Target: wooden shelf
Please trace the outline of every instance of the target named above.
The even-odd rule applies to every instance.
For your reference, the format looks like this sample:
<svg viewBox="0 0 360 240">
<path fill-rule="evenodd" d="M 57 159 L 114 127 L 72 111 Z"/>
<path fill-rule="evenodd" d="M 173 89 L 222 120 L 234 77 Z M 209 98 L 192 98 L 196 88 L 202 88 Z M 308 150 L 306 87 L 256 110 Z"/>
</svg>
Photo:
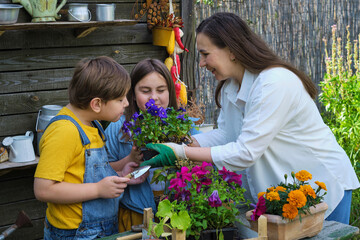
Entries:
<svg viewBox="0 0 360 240">
<path fill-rule="evenodd" d="M 0 37 L 6 30 L 27 30 L 42 29 L 65 28 L 75 28 L 76 31 L 75 36 L 78 38 L 84 37 L 99 27 L 114 26 L 123 26 L 134 25 L 139 22 L 137 20 L 121 19 L 111 21 L 100 21 L 78 22 L 70 22 L 62 21 L 52 22 L 30 23 L 19 23 L 3 25 L 0 25 Z"/>
<path fill-rule="evenodd" d="M 0 176 L 5 174 L 12 170 L 16 169 L 17 168 L 22 168 L 26 167 L 33 166 L 37 165 L 39 161 L 39 157 L 37 155 L 34 161 L 26 162 L 10 162 L 9 160 L 4 162 L 0 163 Z"/>
</svg>

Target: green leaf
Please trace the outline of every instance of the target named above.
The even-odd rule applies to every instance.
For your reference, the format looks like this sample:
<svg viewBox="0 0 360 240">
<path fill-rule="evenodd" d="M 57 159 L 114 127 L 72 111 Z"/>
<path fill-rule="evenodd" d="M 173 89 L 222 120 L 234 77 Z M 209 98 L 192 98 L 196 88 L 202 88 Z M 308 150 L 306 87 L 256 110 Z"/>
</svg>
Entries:
<svg viewBox="0 0 360 240">
<path fill-rule="evenodd" d="M 186 231 L 190 226 L 191 224 L 191 220 L 189 215 L 187 211 L 180 211 L 178 215 L 177 213 L 173 214 L 173 215 L 171 219 L 171 226 L 178 229 Z"/>
<path fill-rule="evenodd" d="M 159 203 L 158 210 L 156 214 L 157 217 L 169 217 L 171 218 L 173 213 L 172 212 L 172 207 L 170 201 L 167 199 L 164 200 Z"/>
</svg>

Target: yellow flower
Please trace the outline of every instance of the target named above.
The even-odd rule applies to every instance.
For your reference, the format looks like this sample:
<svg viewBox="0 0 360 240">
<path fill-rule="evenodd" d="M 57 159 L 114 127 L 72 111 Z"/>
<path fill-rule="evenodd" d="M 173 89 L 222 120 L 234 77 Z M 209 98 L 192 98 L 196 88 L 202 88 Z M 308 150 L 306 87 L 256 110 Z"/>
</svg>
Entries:
<svg viewBox="0 0 360 240">
<path fill-rule="evenodd" d="M 274 187 L 269 187 L 271 188 L 266 189 L 271 192 L 272 191 L 274 191 Z"/>
<path fill-rule="evenodd" d="M 259 192 L 257 196 L 259 198 L 267 193 L 265 192 Z"/>
<path fill-rule="evenodd" d="M 306 170 L 302 170 L 298 172 L 295 175 L 296 178 L 300 181 L 305 181 L 310 180 L 312 179 L 312 175 L 308 172 Z"/>
<path fill-rule="evenodd" d="M 314 182 L 322 189 L 326 191 L 327 191 L 327 189 L 325 183 L 317 181 Z"/>
<path fill-rule="evenodd" d="M 291 191 L 288 195 L 287 202 L 288 200 L 289 204 L 294 206 L 298 208 L 304 207 L 307 201 L 306 197 L 302 191 L 298 190 L 293 190 L 295 191 Z"/>
<path fill-rule="evenodd" d="M 313 188 L 309 185 L 301 185 L 299 190 L 303 192 L 305 196 L 309 196 L 308 195 L 314 198 L 314 199 L 316 198 L 316 194 Z"/>
<path fill-rule="evenodd" d="M 266 199 L 270 200 L 268 201 L 280 200 L 280 196 L 279 196 L 278 192 L 269 192 L 267 193 L 266 194 Z"/>
<path fill-rule="evenodd" d="M 286 218 L 293 219 L 298 215 L 298 210 L 295 206 L 288 204 L 284 204 L 284 205 L 282 209 L 283 213 L 282 212 L 282 216 Z"/>
<path fill-rule="evenodd" d="M 285 188 L 281 186 L 277 186 L 275 190 L 275 191 L 280 192 L 278 191 L 286 192 L 286 189 Z"/>
</svg>

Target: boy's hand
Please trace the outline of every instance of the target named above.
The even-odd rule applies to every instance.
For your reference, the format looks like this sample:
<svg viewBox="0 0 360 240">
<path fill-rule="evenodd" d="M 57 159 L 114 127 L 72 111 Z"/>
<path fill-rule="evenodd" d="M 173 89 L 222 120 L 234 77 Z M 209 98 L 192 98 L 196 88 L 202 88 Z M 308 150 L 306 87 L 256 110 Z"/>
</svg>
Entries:
<svg viewBox="0 0 360 240">
<path fill-rule="evenodd" d="M 120 196 L 124 191 L 124 190 L 127 186 L 127 184 L 130 180 L 130 179 L 123 177 L 114 176 L 110 176 L 103 179 L 97 183 L 98 188 L 99 198 L 115 198 Z"/>
</svg>

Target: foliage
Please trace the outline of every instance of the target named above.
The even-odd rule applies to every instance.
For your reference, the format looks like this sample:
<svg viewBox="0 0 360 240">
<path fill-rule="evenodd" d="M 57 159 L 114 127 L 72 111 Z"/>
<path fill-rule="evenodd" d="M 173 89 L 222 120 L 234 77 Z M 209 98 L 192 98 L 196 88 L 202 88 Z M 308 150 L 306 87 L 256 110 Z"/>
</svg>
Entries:
<svg viewBox="0 0 360 240">
<path fill-rule="evenodd" d="M 253 213 L 251 220 L 255 221 L 264 213 L 276 215 L 292 220 L 299 215 L 299 217 L 301 222 L 301 217 L 300 213 L 305 214 L 310 213 L 309 208 L 321 202 L 326 194 L 326 192 L 321 195 L 320 192 L 322 189 L 326 191 L 326 186 L 323 182 L 315 181 L 318 186 L 316 192 L 307 181 L 312 179 L 312 175 L 304 169 L 295 174 L 294 172 L 290 173 L 293 179 L 293 183 L 287 183 L 287 174 L 284 175 L 285 179 L 285 183 L 282 182 L 276 186 L 273 186 L 267 189 L 266 192 L 260 192 L 258 195 L 259 200 Z"/>
<path fill-rule="evenodd" d="M 181 168 L 181 172 L 177 172 L 175 177 L 170 181 L 170 192 L 165 200 L 160 201 L 156 215 L 160 221 L 154 228 L 157 238 L 164 232 L 164 226 L 171 228 L 177 228 L 186 231 L 187 236 L 192 236 L 197 240 L 200 236 L 200 232 L 205 229 L 221 229 L 225 227 L 232 226 L 234 222 L 239 220 L 235 217 L 240 213 L 236 206 L 245 202 L 243 195 L 245 189 L 241 187 L 242 183 L 241 178 L 242 176 L 224 169 L 220 170 L 213 169 L 210 163 L 203 162 L 202 166 L 196 166 L 191 169 L 184 167 Z M 223 233 L 219 231 L 218 239 L 223 239 Z"/>
<path fill-rule="evenodd" d="M 326 111 L 323 111 L 322 114 L 324 121 L 331 129 L 340 145 L 345 151 L 349 157 L 359 179 L 360 176 L 360 58 L 359 48 L 360 38 L 359 34 L 358 39 L 351 42 L 350 37 L 349 27 L 347 27 L 347 37 L 345 45 L 346 53 L 344 54 L 342 49 L 344 46 L 341 39 L 336 37 L 336 25 L 332 27 L 332 34 L 331 55 L 328 54 L 327 47 L 327 41 L 325 40 L 326 72 L 324 79 L 320 84 L 322 91 L 319 98 L 320 102 L 324 105 Z M 353 191 L 352 206 L 350 224 L 360 226 L 360 216 L 359 212 L 360 206 L 360 189 Z"/>
<path fill-rule="evenodd" d="M 129 121 L 127 121 L 123 124 L 122 131 L 129 136 L 136 146 L 141 147 L 145 146 L 148 143 L 157 143 L 172 142 L 179 143 L 183 142 L 187 139 L 190 139 L 190 131 L 192 124 L 192 122 L 185 113 L 185 109 L 181 108 L 177 110 L 170 108 L 165 109 L 161 107 L 156 106 L 154 100 L 150 99 L 146 104 L 146 111 L 135 112 Z"/>
</svg>

